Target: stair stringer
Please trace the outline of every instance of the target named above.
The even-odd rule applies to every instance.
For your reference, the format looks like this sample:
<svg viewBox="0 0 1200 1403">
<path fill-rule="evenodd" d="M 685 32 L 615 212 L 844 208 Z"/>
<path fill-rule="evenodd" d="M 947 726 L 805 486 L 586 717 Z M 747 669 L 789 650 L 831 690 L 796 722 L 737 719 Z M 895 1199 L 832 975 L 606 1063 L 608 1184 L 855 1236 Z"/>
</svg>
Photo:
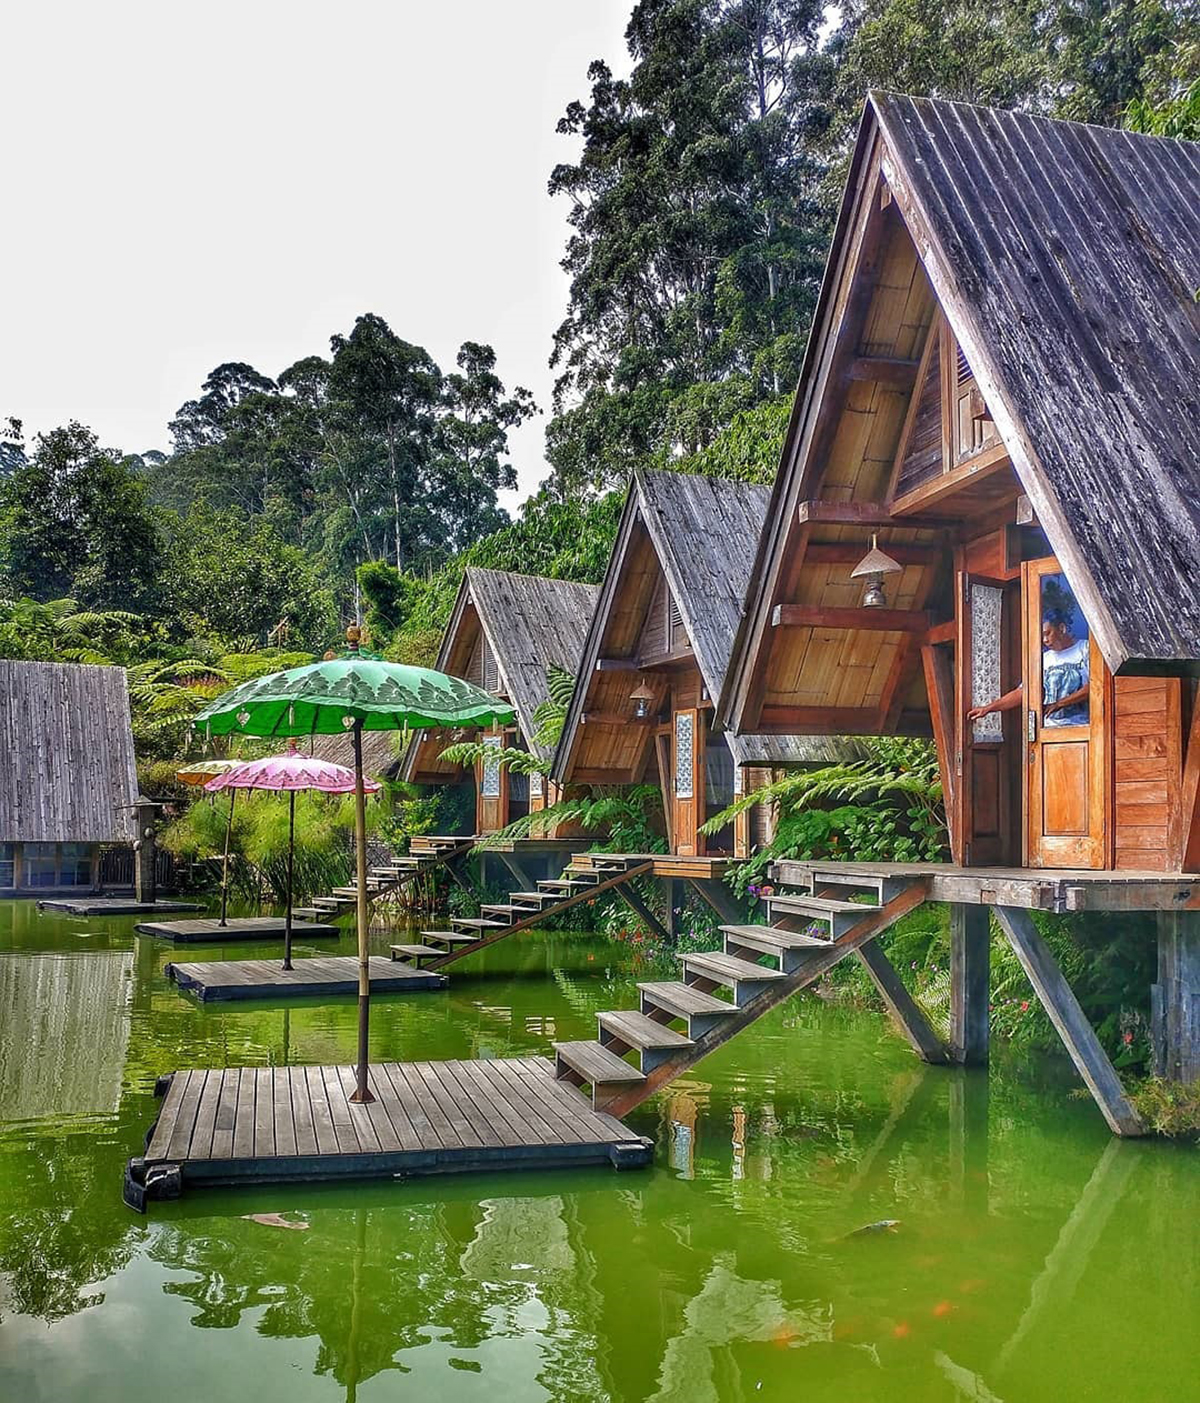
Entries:
<svg viewBox="0 0 1200 1403">
<path fill-rule="evenodd" d="M 918 879 L 881 907 L 872 909 L 868 917 L 830 943 L 827 948 L 814 951 L 805 958 L 804 964 L 785 979 L 774 984 L 708 1033 L 697 1039 L 692 1048 L 662 1061 L 637 1085 L 606 1099 L 599 1110 L 620 1118 L 770 1010 L 814 982 L 841 961 L 880 935 L 926 900 L 927 884 L 926 879 Z"/>
<path fill-rule="evenodd" d="M 563 900 L 530 912 L 528 916 L 499 929 L 490 930 L 488 934 L 470 944 L 458 946 L 439 959 L 430 961 L 425 967 L 428 971 L 438 970 L 521 930 L 540 923 L 548 916 L 561 912 L 585 900 L 591 900 L 599 893 L 613 889 L 637 877 L 649 874 L 653 869 L 653 863 L 648 861 L 614 873 L 608 878 L 582 888 Z"/>
</svg>

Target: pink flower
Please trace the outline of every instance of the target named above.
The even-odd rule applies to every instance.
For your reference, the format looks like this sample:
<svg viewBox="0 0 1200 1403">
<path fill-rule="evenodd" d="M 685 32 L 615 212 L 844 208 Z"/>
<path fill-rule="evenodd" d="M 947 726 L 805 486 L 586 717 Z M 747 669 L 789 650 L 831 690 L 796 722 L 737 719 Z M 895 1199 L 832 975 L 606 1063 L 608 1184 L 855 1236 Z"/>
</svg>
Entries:
<svg viewBox="0 0 1200 1403">
<path fill-rule="evenodd" d="M 1021 1002 L 1020 1007 L 1021 1012 L 1027 1011 L 1029 1004 L 1027 1000 Z"/>
<path fill-rule="evenodd" d="M 1126 1031 L 1123 1036 L 1123 1042 L 1127 1045 L 1131 1044 L 1133 1040 L 1133 1033 L 1130 1031 Z"/>
</svg>

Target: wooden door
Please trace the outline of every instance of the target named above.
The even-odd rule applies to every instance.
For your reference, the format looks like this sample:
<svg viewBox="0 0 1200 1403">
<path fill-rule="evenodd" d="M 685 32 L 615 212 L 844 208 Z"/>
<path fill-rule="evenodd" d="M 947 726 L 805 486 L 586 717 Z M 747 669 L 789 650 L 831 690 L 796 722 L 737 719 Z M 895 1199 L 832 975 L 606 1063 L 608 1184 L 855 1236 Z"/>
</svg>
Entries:
<svg viewBox="0 0 1200 1403">
<path fill-rule="evenodd" d="M 1108 866 L 1108 726 L 1110 678 L 1099 650 L 1056 559 L 1027 562 L 1023 567 L 1024 631 L 1024 664 L 1023 715 L 1026 752 L 1026 863 L 1032 867 L 1101 868 Z"/>
<path fill-rule="evenodd" d="M 702 840 L 697 830 L 702 820 L 704 793 L 703 750 L 703 716 L 698 708 L 686 708 L 673 711 L 672 762 L 673 813 L 671 827 L 675 852 L 680 855 L 697 855 L 703 852 Z"/>
<path fill-rule="evenodd" d="M 489 755 L 476 768 L 477 811 L 476 832 L 480 835 L 494 832 L 506 825 L 508 818 L 508 773 L 506 767 L 494 762 Z M 484 746 L 498 755 L 505 745 L 504 733 L 495 732 L 483 735 L 482 739 Z"/>
<path fill-rule="evenodd" d="M 956 745 L 954 757 L 954 829 L 960 836 L 963 865 L 997 865 L 1015 861 L 1021 843 L 1011 810 L 1019 801 L 1014 793 L 1013 767 L 1018 763 L 1014 739 L 1020 719 L 1011 713 L 993 712 L 972 722 L 965 717 L 971 707 L 989 704 L 1008 692 L 1018 679 L 1020 598 L 1018 587 L 1004 580 L 960 571 L 956 639 Z"/>
</svg>

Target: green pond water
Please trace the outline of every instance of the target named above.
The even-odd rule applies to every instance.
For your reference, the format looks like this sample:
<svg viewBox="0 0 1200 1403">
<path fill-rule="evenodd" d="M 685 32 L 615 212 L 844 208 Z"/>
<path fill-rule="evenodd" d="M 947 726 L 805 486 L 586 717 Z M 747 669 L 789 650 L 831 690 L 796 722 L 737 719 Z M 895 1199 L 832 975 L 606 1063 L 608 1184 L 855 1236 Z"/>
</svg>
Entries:
<svg viewBox="0 0 1200 1403">
<path fill-rule="evenodd" d="M 155 1116 L 154 1078 L 178 1067 L 352 1061 L 354 1002 L 201 1007 L 178 994 L 161 972 L 174 950 L 133 934 L 133 918 L 71 919 L 0 901 L 0 1401 L 381 1400 L 956 1400 L 1186 1399 L 1200 1397 L 1200 1153 L 1164 1143 L 1116 1143 L 1062 1066 L 994 1067 L 990 1076 L 920 1066 L 882 1016 L 802 997 L 772 1014 L 627 1119 L 658 1145 L 653 1168 L 620 1174 L 608 1169 L 192 1193 L 139 1218 L 121 1204 L 121 1172 Z M 527 932 L 456 968 L 445 994 L 379 997 L 373 1010 L 372 1055 L 390 1059 L 547 1054 L 553 1040 L 593 1036 L 596 1010 L 634 1005 L 635 955 L 595 938 Z M 894 1231 L 846 1236 L 878 1219 L 900 1220 Z M 261 957 L 274 949 L 258 943 L 222 951 Z M 303 1230 L 253 1220 L 273 1213 Z M 212 947 L 189 947 L 185 958 L 214 957 Z"/>
</svg>

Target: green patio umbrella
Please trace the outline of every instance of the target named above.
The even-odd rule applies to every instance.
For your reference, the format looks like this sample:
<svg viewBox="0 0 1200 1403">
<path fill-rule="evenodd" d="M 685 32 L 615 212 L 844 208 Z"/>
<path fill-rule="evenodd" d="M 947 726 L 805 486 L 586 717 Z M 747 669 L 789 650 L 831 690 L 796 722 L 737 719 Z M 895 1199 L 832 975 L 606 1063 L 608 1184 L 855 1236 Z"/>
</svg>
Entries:
<svg viewBox="0 0 1200 1403">
<path fill-rule="evenodd" d="M 355 777 L 357 925 L 359 968 L 359 1013 L 357 1086 L 353 1100 L 371 1101 L 367 1080 L 370 983 L 366 875 L 365 795 L 362 756 L 363 731 L 485 726 L 513 722 L 514 710 L 478 687 L 436 671 L 363 657 L 358 651 L 359 629 L 347 629 L 347 655 L 251 680 L 224 694 L 197 716 L 194 724 L 209 737 L 234 733 L 265 737 L 291 737 L 350 733 L 353 743 Z"/>
</svg>

